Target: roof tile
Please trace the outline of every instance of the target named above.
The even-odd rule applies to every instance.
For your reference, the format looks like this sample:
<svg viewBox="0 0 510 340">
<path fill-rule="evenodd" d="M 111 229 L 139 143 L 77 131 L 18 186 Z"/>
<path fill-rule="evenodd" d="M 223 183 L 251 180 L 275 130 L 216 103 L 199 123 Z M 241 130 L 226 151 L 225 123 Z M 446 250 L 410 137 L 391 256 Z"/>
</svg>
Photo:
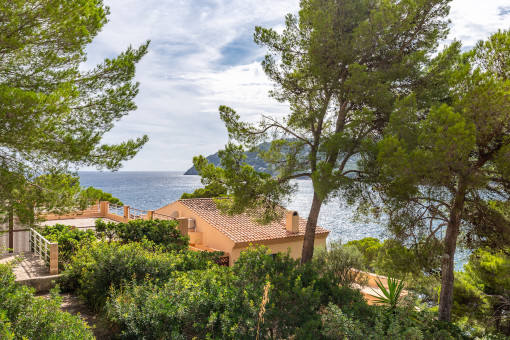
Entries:
<svg viewBox="0 0 510 340">
<path fill-rule="evenodd" d="M 285 216 L 280 220 L 264 225 L 256 222 L 253 217 L 245 213 L 233 216 L 222 214 L 217 207 L 213 199 L 209 198 L 200 198 L 198 199 L 181 199 L 180 202 L 205 220 L 236 243 L 242 243 L 269 240 L 289 238 L 304 236 L 307 220 L 300 217 L 299 229 L 299 233 L 291 233 L 286 230 L 286 220 Z M 316 227 L 316 234 L 328 234 L 329 231 L 320 227 Z"/>
</svg>

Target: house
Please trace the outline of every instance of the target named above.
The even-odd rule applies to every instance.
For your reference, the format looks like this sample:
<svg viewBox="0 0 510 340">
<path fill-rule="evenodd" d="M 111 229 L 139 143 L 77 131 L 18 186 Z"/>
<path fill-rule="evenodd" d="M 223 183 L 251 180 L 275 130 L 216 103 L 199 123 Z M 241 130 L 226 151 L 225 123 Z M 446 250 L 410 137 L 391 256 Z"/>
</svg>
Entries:
<svg viewBox="0 0 510 340">
<path fill-rule="evenodd" d="M 239 257 L 241 252 L 245 250 L 251 245 L 263 245 L 268 247 L 272 253 L 282 252 L 290 250 L 290 255 L 294 258 L 300 258 L 302 249 L 306 224 L 307 220 L 300 217 L 296 211 L 285 211 L 282 219 L 265 225 L 256 222 L 253 216 L 244 214 L 229 216 L 220 212 L 212 198 L 198 198 L 194 199 L 182 199 L 154 211 L 154 216 L 160 215 L 171 216 L 179 220 L 179 229 L 190 236 L 190 246 L 200 248 L 217 249 L 229 255 L 229 266 Z M 315 233 L 315 247 L 326 246 L 326 238 L 330 232 L 318 226 Z"/>
</svg>

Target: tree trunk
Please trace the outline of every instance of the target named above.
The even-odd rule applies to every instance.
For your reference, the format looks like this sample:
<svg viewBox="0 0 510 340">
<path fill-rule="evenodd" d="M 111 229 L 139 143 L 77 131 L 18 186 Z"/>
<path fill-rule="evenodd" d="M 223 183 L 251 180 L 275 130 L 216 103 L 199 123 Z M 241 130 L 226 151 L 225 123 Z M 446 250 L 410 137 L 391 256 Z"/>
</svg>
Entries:
<svg viewBox="0 0 510 340">
<path fill-rule="evenodd" d="M 301 263 L 303 264 L 311 260 L 313 256 L 314 248 L 315 232 L 317 224 L 318 217 L 321 209 L 322 201 L 318 197 L 316 193 L 314 192 L 313 200 L 312 203 L 307 221 L 302 251 Z"/>
<path fill-rule="evenodd" d="M 13 253 L 13 248 L 14 248 L 13 244 L 13 240 L 14 222 L 13 210 L 11 208 L 8 213 L 8 219 L 9 237 L 9 241 L 8 239 L 9 244 L 8 249 L 9 247 L 9 253 Z"/>
<path fill-rule="evenodd" d="M 444 321 L 450 321 L 453 295 L 454 277 L 454 258 L 462 216 L 462 211 L 464 206 L 466 191 L 466 182 L 462 179 L 458 183 L 457 193 L 453 205 L 451 209 L 444 242 L 444 252 L 442 257 L 441 270 L 441 286 L 439 306 L 439 320 Z"/>
</svg>

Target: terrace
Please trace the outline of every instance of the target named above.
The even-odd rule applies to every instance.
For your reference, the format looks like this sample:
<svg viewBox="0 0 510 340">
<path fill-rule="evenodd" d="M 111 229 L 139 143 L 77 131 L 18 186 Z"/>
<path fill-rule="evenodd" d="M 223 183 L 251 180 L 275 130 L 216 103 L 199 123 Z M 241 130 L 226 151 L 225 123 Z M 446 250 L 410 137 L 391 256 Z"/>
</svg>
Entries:
<svg viewBox="0 0 510 340">
<path fill-rule="evenodd" d="M 48 291 L 52 285 L 52 281 L 59 277 L 58 272 L 58 244 L 49 241 L 32 228 L 24 228 L 16 226 L 11 236 L 7 233 L 0 235 L 0 249 L 12 249 L 12 253 L 0 253 L 0 264 L 13 261 L 16 265 L 14 271 L 18 282 L 34 287 L 38 291 Z M 46 220 L 40 223 L 41 227 L 59 224 L 69 225 L 79 229 L 95 229 L 95 222 L 99 217 L 107 222 L 127 222 L 131 220 L 141 219 L 148 220 L 152 219 L 167 220 L 175 220 L 179 221 L 178 227 L 181 233 L 188 234 L 188 220 L 180 219 L 152 211 L 147 211 L 125 206 L 114 205 L 107 202 L 101 202 L 83 210 L 64 215 L 47 214 L 43 215 Z M 204 251 L 213 252 L 218 250 L 198 244 L 191 243 L 189 249 L 195 251 Z M 229 260 L 228 254 L 219 259 L 218 264 L 228 266 Z"/>
</svg>

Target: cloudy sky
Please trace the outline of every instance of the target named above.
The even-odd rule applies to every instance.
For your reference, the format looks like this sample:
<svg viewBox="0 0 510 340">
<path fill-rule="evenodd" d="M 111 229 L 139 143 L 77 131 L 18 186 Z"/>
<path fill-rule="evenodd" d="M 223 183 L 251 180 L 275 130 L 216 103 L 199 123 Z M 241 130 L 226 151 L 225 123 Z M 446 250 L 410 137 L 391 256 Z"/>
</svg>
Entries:
<svg viewBox="0 0 510 340">
<path fill-rule="evenodd" d="M 193 156 L 201 154 L 206 156 L 215 152 L 227 142 L 227 134 L 218 114 L 218 107 L 223 104 L 232 107 L 245 119 L 255 121 L 261 113 L 279 115 L 286 113 L 286 106 L 268 98 L 267 93 L 271 86 L 258 64 L 265 52 L 253 42 L 253 32 L 256 25 L 275 28 L 282 27 L 286 13 L 297 13 L 299 0 L 105 0 L 111 11 L 109 22 L 89 47 L 88 67 L 108 57 L 113 57 L 126 49 L 131 44 L 135 47 L 150 38 L 150 53 L 138 64 L 136 80 L 141 83 L 140 92 L 136 100 L 138 109 L 122 119 L 105 138 L 105 142 L 117 142 L 145 134 L 151 139 L 135 158 L 125 164 L 123 170 L 138 171 L 162 171 L 185 170 L 191 166 Z M 497 30 L 510 28 L 510 0 L 453 0 L 451 7 L 451 27 L 449 40 L 456 38 L 463 42 L 464 48 L 468 48 Z"/>
</svg>

